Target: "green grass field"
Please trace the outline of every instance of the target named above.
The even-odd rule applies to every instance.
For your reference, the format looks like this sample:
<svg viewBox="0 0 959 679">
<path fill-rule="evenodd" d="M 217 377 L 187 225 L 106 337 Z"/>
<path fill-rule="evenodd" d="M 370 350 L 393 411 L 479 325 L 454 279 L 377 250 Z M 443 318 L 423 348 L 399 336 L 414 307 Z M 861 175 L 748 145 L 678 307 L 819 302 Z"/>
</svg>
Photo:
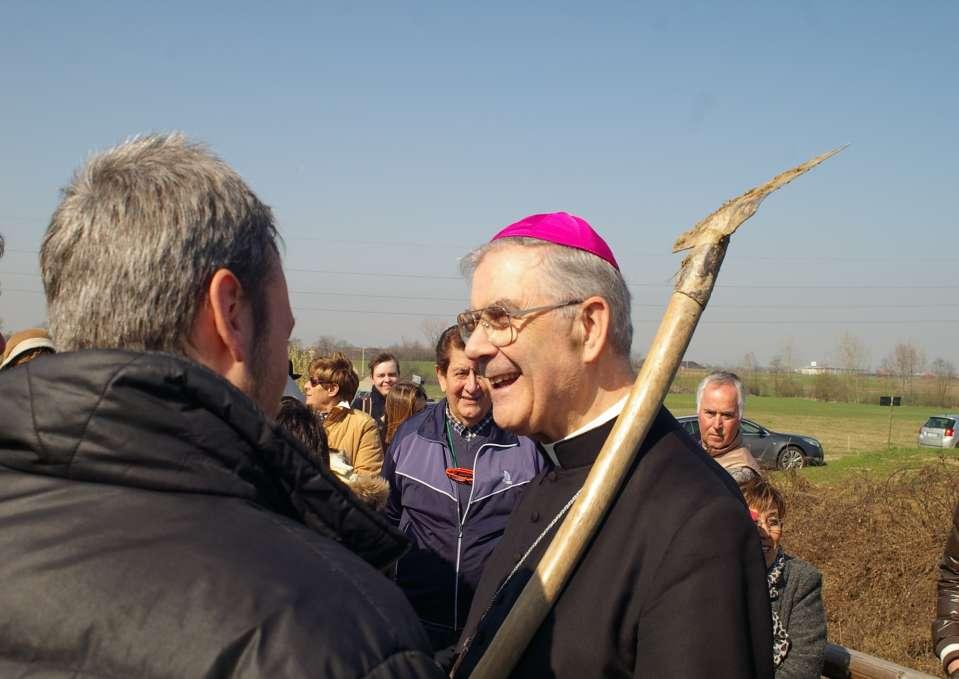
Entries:
<svg viewBox="0 0 959 679">
<path fill-rule="evenodd" d="M 801 475 L 816 484 L 833 485 L 858 474 L 887 477 L 901 470 L 913 470 L 925 464 L 941 461 L 951 465 L 959 465 L 959 451 L 916 447 L 917 430 L 929 416 L 944 411 L 932 406 L 904 406 L 893 409 L 891 448 L 886 445 L 889 432 L 889 408 L 878 405 L 819 401 L 807 398 L 791 398 L 764 396 L 749 396 L 746 406 L 746 416 L 771 430 L 812 436 L 820 440 L 824 446 L 826 466 L 801 470 Z M 677 416 L 695 414 L 695 396 L 691 392 L 700 375 L 685 375 L 685 382 L 676 384 L 687 392 L 668 395 L 666 406 Z M 441 398 L 432 361 L 401 361 L 403 378 L 415 373 L 423 377 L 428 395 L 432 398 Z M 305 360 L 294 356 L 299 369 L 305 370 Z"/>
<path fill-rule="evenodd" d="M 831 403 L 799 398 L 753 397 L 747 399 L 745 416 L 772 430 L 813 436 L 823 442 L 827 463 L 852 454 L 886 449 L 889 430 L 889 408 L 872 405 L 845 403 Z M 892 447 L 915 449 L 918 429 L 930 415 L 940 411 L 931 407 L 906 406 L 893 408 Z M 691 394 L 678 394 L 667 397 L 666 405 L 676 416 L 695 414 L 695 397 Z"/>
<path fill-rule="evenodd" d="M 959 449 L 939 449 L 911 447 L 850 454 L 821 467 L 814 467 L 801 470 L 800 474 L 809 481 L 818 485 L 833 485 L 845 482 L 854 476 L 865 475 L 880 479 L 886 479 L 899 474 L 911 474 L 924 465 L 940 463 L 953 466 L 959 470 Z M 783 473 L 774 473 L 774 480 Z"/>
<path fill-rule="evenodd" d="M 917 447 L 916 440 L 918 429 L 928 416 L 940 411 L 932 407 L 906 406 L 895 408 L 893 414 L 892 449 L 886 448 L 889 429 L 889 408 L 876 405 L 822 402 L 809 399 L 752 396 L 747 399 L 746 416 L 771 430 L 812 436 L 820 440 L 824 447 L 826 466 L 801 470 L 802 475 L 816 484 L 835 484 L 853 475 L 862 473 L 888 476 L 900 470 L 915 469 L 924 464 L 941 460 L 959 465 L 959 451 Z M 695 397 L 691 394 L 674 394 L 667 397 L 666 406 L 677 416 L 695 414 Z"/>
</svg>

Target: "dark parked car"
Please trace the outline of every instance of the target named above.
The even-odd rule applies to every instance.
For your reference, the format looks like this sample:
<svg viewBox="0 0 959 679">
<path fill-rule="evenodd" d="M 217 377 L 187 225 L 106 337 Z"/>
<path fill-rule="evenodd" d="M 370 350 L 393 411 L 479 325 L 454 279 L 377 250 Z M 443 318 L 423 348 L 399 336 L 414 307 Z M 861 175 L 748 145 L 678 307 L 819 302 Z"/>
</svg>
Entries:
<svg viewBox="0 0 959 679">
<path fill-rule="evenodd" d="M 765 468 L 796 469 L 809 465 L 825 465 L 822 445 L 817 439 L 802 435 L 773 432 L 748 419 L 741 419 L 741 432 L 744 446 L 748 448 L 755 459 Z M 700 441 L 698 416 L 686 416 L 677 419 L 694 440 Z"/>
</svg>

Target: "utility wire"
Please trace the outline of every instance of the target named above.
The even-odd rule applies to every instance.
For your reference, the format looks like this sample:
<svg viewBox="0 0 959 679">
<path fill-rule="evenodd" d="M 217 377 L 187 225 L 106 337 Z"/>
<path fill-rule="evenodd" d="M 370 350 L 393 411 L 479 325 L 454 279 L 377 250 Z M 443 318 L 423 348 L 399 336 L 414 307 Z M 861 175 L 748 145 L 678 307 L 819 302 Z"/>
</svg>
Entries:
<svg viewBox="0 0 959 679">
<path fill-rule="evenodd" d="M 936 290 L 959 289 L 959 284 L 925 284 L 921 285 L 883 284 L 772 284 L 765 283 L 730 284 L 717 283 L 715 289 L 794 289 L 807 290 L 816 289 L 831 290 L 835 289 L 856 290 L 886 290 L 890 289 L 913 290 Z M 443 276 L 439 275 L 383 272 L 371 272 L 292 268 L 287 268 L 286 271 L 329 275 L 360 276 L 383 278 L 404 278 L 434 280 L 463 280 L 461 276 Z M 672 288 L 672 284 L 667 282 L 657 283 L 646 282 L 640 283 L 627 283 L 629 288 Z M 22 272 L 0 272 L 0 275 L 7 275 L 31 277 L 39 277 L 40 273 Z"/>
<path fill-rule="evenodd" d="M 748 261 L 773 261 L 820 262 L 824 261 L 839 262 L 952 262 L 954 258 L 929 256 L 854 256 L 832 255 L 756 255 L 745 253 L 738 253 L 737 258 Z M 331 239 L 320 236 L 284 235 L 283 240 L 321 241 L 330 244 L 375 248 L 455 249 L 464 254 L 478 245 L 459 244 L 435 242 L 400 241 L 371 241 L 365 240 Z M 626 249 L 621 258 L 631 257 L 650 258 L 675 258 L 677 254 L 666 252 L 634 252 Z M 7 249 L 10 253 L 39 255 L 39 250 L 17 249 Z M 0 230 L 12 228 L 14 225 L 0 226 Z"/>
<path fill-rule="evenodd" d="M 959 303 L 931 303 L 927 304 L 850 304 L 828 305 L 802 304 L 711 304 L 706 308 L 711 311 L 728 309 L 751 310 L 756 309 L 792 312 L 798 309 L 809 310 L 834 310 L 838 311 L 851 310 L 908 309 L 924 309 L 959 308 Z M 339 298 L 348 297 L 426 302 L 449 302 L 462 304 L 466 301 L 463 297 L 439 297 L 408 295 L 391 295 L 358 293 L 343 291 L 306 291 L 290 290 L 290 295 L 303 295 L 326 296 Z M 0 287 L 0 291 L 9 292 L 43 294 L 44 290 Z M 631 308 L 663 309 L 665 304 L 632 303 Z"/>
</svg>

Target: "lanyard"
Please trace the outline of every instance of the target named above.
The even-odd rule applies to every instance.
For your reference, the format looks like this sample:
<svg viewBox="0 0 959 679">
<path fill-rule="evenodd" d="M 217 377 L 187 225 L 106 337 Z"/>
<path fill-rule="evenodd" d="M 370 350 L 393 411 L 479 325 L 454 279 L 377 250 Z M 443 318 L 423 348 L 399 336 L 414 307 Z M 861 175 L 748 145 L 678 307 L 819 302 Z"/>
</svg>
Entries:
<svg viewBox="0 0 959 679">
<path fill-rule="evenodd" d="M 452 466 L 446 469 L 446 475 L 452 480 L 457 483 L 468 485 L 473 483 L 474 474 L 473 469 L 469 468 L 459 467 L 451 432 L 451 426 L 448 418 L 444 418 L 446 426 L 446 433 L 450 451 Z"/>
</svg>

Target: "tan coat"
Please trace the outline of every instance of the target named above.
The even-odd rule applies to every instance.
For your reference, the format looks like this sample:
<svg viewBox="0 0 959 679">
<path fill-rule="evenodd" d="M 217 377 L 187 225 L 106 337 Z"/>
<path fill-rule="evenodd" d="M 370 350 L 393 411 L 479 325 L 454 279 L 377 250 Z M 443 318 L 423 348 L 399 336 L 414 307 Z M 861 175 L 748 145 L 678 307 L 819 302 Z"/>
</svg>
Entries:
<svg viewBox="0 0 959 679">
<path fill-rule="evenodd" d="M 736 477 L 733 471 L 738 469 L 747 468 L 755 472 L 755 476 L 761 476 L 761 469 L 758 463 L 746 447 L 738 447 L 714 458 L 721 466 Z"/>
<path fill-rule="evenodd" d="M 328 419 L 323 423 L 327 436 L 329 449 L 343 452 L 356 474 L 378 475 L 382 468 L 384 454 L 376 422 L 368 415 L 360 411 L 351 409 L 344 419 L 332 422 Z"/>
</svg>

